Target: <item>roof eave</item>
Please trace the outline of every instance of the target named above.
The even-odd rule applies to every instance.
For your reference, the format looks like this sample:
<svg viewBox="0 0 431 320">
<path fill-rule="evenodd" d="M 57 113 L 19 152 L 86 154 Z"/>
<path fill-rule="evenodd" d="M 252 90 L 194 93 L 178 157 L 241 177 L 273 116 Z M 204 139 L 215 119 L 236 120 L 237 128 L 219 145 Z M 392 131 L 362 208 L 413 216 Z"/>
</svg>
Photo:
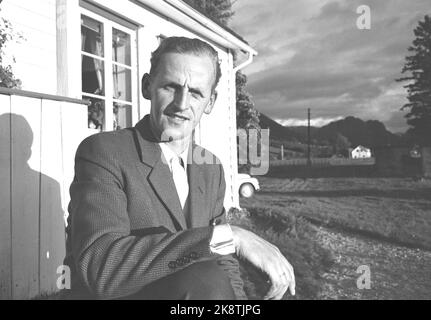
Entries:
<svg viewBox="0 0 431 320">
<path fill-rule="evenodd" d="M 178 0 L 137 0 L 137 1 L 154 10 L 161 13 L 178 24 L 193 30 L 202 36 L 226 48 L 234 50 L 241 50 L 247 52 L 251 55 L 254 56 L 258 54 L 256 50 L 255 50 L 245 42 L 232 34 L 182 1 Z M 179 11 L 181 14 L 177 15 Z"/>
</svg>

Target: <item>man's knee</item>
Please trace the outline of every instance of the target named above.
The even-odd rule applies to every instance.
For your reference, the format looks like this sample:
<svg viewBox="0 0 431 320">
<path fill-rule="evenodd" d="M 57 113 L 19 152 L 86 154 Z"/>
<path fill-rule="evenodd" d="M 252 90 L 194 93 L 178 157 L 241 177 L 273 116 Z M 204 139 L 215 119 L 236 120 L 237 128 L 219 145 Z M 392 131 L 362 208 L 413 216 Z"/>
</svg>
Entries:
<svg viewBox="0 0 431 320">
<path fill-rule="evenodd" d="M 217 261 L 213 261 L 198 262 L 193 264 L 188 267 L 162 279 L 156 281 L 148 285 L 135 295 L 127 297 L 126 299 L 156 299 L 169 300 L 173 299 L 178 300 L 233 300 L 236 298 L 228 275 L 218 266 Z"/>
<path fill-rule="evenodd" d="M 216 261 L 207 261 L 205 262 L 196 263 L 186 269 L 187 275 L 184 280 L 187 280 L 187 287 L 185 299 L 219 300 L 226 299 L 235 299 L 235 295 L 228 276 L 218 265 Z"/>
</svg>

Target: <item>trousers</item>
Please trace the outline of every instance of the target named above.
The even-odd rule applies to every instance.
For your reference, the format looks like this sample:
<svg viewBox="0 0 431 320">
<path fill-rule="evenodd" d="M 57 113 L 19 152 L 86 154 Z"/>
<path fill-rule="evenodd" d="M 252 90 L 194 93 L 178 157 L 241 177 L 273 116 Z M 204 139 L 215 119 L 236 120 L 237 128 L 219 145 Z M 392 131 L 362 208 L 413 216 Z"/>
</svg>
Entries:
<svg viewBox="0 0 431 320">
<path fill-rule="evenodd" d="M 198 262 L 193 264 L 188 267 L 161 279 L 155 281 L 146 286 L 136 294 L 123 298 L 129 300 L 236 300 L 235 294 L 230 282 L 229 278 L 223 270 L 218 266 L 216 261 L 210 260 L 211 261 Z"/>
</svg>

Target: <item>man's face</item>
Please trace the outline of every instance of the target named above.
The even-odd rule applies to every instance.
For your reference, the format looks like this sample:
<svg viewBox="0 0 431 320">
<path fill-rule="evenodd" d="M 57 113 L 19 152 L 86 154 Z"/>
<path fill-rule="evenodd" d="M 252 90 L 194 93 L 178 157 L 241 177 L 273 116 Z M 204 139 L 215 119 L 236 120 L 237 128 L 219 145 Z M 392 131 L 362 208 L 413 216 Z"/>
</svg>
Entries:
<svg viewBox="0 0 431 320">
<path fill-rule="evenodd" d="M 172 137 L 172 140 L 179 140 L 186 137 L 189 137 L 199 122 L 203 113 L 209 114 L 215 102 L 216 96 L 212 89 L 215 79 L 213 63 L 208 56 L 198 56 L 189 54 L 167 53 L 162 55 L 160 62 L 155 73 L 150 76 L 144 76 L 143 87 L 144 98 L 151 99 L 151 110 L 150 115 L 152 130 L 165 141 Z"/>
</svg>

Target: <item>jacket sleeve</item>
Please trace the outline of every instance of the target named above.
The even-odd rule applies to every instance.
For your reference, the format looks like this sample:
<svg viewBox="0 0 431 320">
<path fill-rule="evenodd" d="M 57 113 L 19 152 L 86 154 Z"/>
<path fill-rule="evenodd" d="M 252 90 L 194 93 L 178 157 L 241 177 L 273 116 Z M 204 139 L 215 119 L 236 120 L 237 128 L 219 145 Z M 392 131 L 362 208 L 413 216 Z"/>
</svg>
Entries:
<svg viewBox="0 0 431 320">
<path fill-rule="evenodd" d="M 127 203 L 126 196 L 123 190 L 123 181 L 121 171 L 114 157 L 107 150 L 98 137 L 85 140 L 78 149 L 75 161 L 75 176 L 70 188 L 71 201 L 69 207 L 71 227 L 71 247 L 74 265 L 77 274 L 85 285 L 97 298 L 108 299 L 123 297 L 137 293 L 146 285 L 152 282 L 182 269 L 190 264 L 175 264 L 178 259 L 192 262 L 202 260 L 216 259 L 217 255 L 212 253 L 209 248 L 209 243 L 213 230 L 212 226 L 186 230 L 176 233 L 167 232 L 142 236 L 134 236 L 130 234 L 130 223 L 127 211 Z"/>
<path fill-rule="evenodd" d="M 239 262 L 235 253 L 230 255 L 218 256 L 217 261 L 218 265 L 227 273 L 230 279 L 231 284 L 233 288 L 237 299 L 240 300 L 244 300 L 248 298 L 244 290 L 244 284 L 240 274 Z M 215 214 L 213 219 L 214 223 L 219 224 L 223 224 L 227 223 L 226 214 L 223 203 L 224 201 L 226 185 L 225 181 L 224 172 L 222 165 L 220 165 L 220 176 L 219 180 L 220 182 L 217 194 L 217 198 L 214 213 Z"/>
</svg>

